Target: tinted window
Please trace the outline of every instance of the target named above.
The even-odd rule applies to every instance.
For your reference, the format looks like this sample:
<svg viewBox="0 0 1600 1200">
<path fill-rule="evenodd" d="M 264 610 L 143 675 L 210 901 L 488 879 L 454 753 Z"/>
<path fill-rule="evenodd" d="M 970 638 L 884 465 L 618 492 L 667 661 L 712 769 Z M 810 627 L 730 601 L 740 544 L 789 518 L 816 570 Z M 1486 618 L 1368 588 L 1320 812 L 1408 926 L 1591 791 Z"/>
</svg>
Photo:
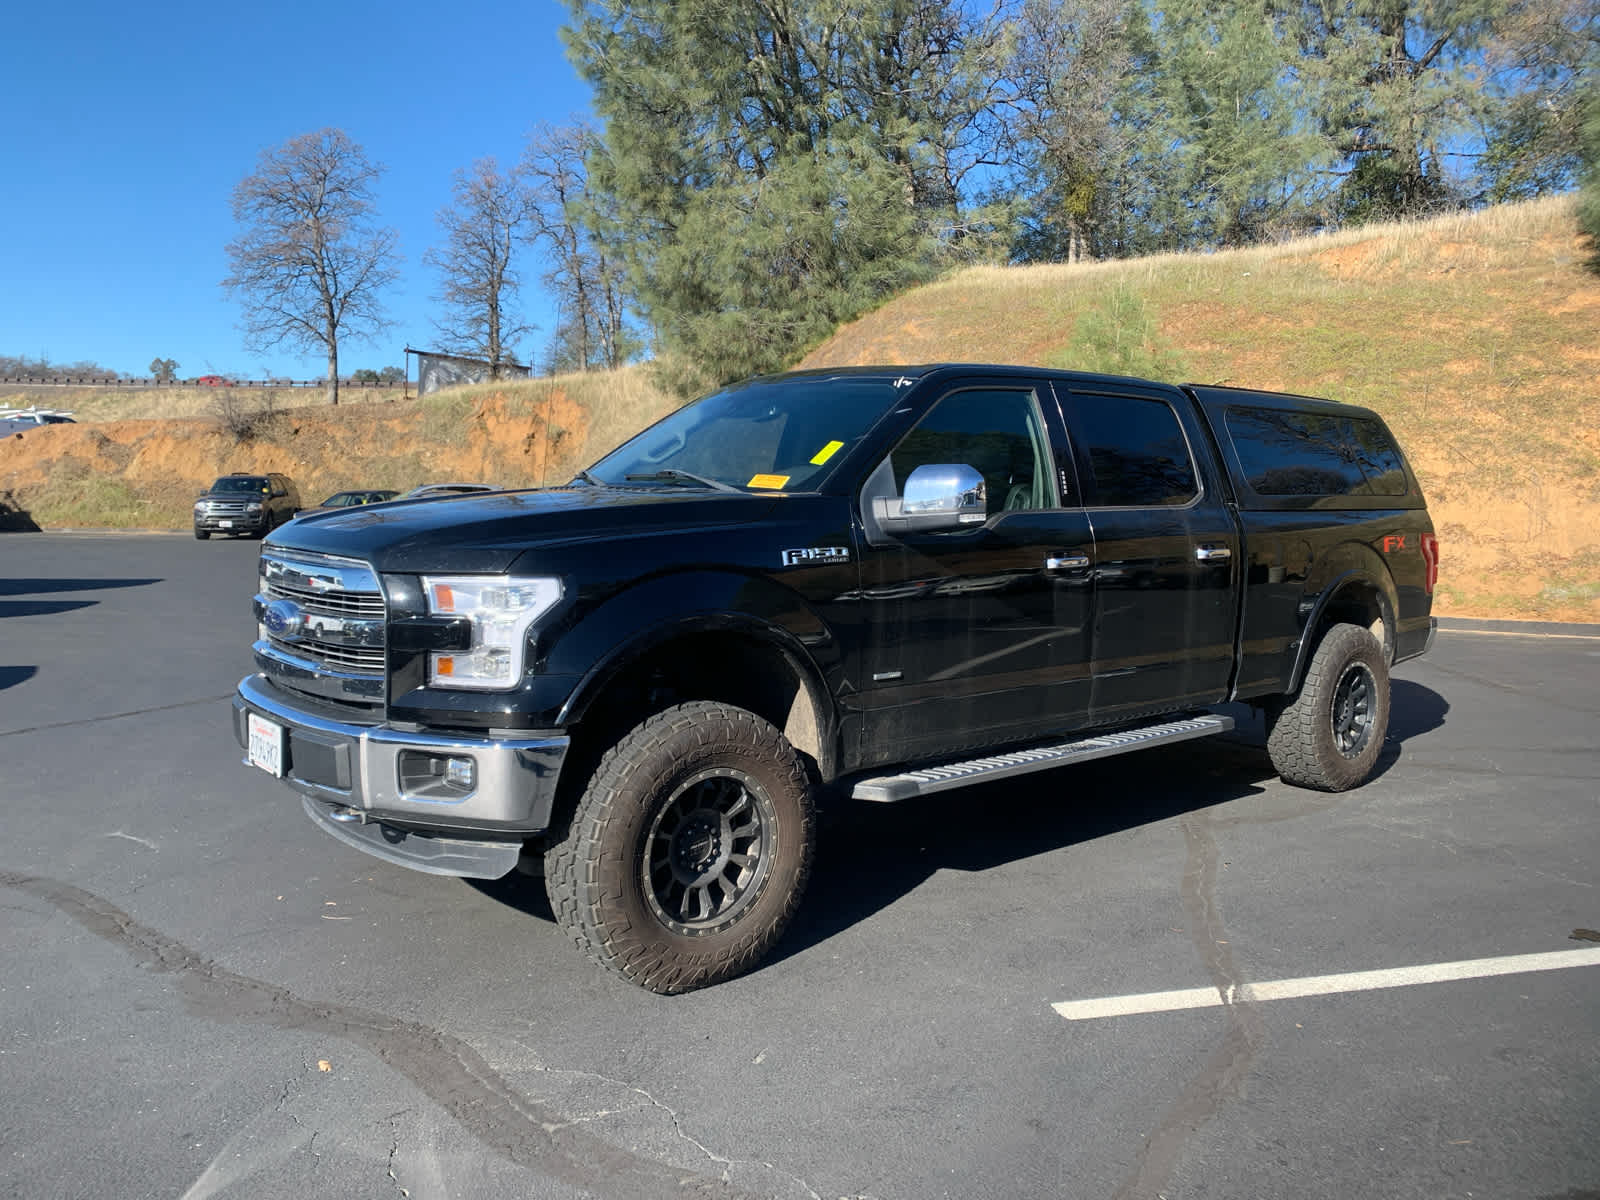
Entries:
<svg viewBox="0 0 1600 1200">
<path fill-rule="evenodd" d="M 988 513 L 1055 507 L 1054 472 L 1043 425 L 1031 391 L 974 388 L 944 396 L 892 452 L 891 461 L 897 494 L 903 494 L 906 480 L 917 466 L 965 464 L 980 472 L 985 481 Z"/>
<path fill-rule="evenodd" d="M 1368 419 L 1351 418 L 1346 421 L 1358 463 L 1373 495 L 1400 496 L 1407 494 L 1409 487 L 1401 457 L 1388 431 L 1380 422 Z"/>
<path fill-rule="evenodd" d="M 1408 489 L 1399 453 L 1384 427 L 1374 420 L 1269 409 L 1233 407 L 1227 411 L 1226 425 L 1248 485 L 1261 496 L 1405 495 Z"/>
<path fill-rule="evenodd" d="M 264 477 L 244 476 L 228 476 L 217 479 L 211 490 L 216 493 L 249 493 L 270 491 L 269 481 Z"/>
<path fill-rule="evenodd" d="M 1106 507 L 1138 507 L 1182 505 L 1194 498 L 1198 491 L 1194 469 L 1178 417 L 1164 401 L 1124 396 L 1079 396 L 1077 407 L 1079 433 L 1089 458 L 1096 490 L 1095 504 Z"/>
</svg>

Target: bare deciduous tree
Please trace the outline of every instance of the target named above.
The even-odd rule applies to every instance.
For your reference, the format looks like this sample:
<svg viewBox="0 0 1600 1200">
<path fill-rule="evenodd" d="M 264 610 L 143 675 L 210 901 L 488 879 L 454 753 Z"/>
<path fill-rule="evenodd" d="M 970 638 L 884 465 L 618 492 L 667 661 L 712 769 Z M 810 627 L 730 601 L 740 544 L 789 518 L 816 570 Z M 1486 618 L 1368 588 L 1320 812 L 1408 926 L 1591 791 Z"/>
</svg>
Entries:
<svg viewBox="0 0 1600 1200">
<path fill-rule="evenodd" d="M 158 357 L 152 360 L 149 368 L 152 378 L 161 383 L 172 383 L 176 377 L 176 373 L 180 365 L 176 359 Z"/>
<path fill-rule="evenodd" d="M 262 153 L 256 171 L 238 183 L 232 197 L 233 214 L 243 232 L 226 247 L 232 271 L 222 285 L 241 301 L 244 311 L 243 328 L 252 347 L 261 350 L 284 343 L 306 350 L 326 350 L 329 403 L 338 404 L 338 349 L 341 338 L 369 338 L 387 327 L 380 295 L 397 275 L 396 231 L 376 225 L 373 186 L 382 172 L 342 130 L 326 129 L 297 137 Z"/>
<path fill-rule="evenodd" d="M 514 305 L 520 282 L 511 264 L 525 218 L 520 182 L 514 170 L 502 173 L 493 157 L 477 160 L 468 171 L 455 173 L 453 205 L 441 209 L 435 218 L 448 239 L 443 247 L 430 249 L 423 258 L 441 274 L 443 288 L 437 297 L 449 311 L 446 320 L 435 322 L 450 351 L 483 359 L 490 365 L 490 378 L 500 379 L 502 365 L 515 362 L 515 342 L 531 328 L 521 322 Z"/>
<path fill-rule="evenodd" d="M 596 145 L 595 133 L 583 125 L 541 126 L 530 137 L 522 167 L 527 190 L 528 239 L 543 250 L 550 267 L 541 280 L 556 296 L 562 317 L 551 341 L 550 360 L 564 369 L 619 368 L 639 348 L 639 340 L 627 324 L 628 296 L 621 259 L 608 250 L 602 231 L 616 216 L 604 209 L 605 198 L 592 196 L 587 188 L 586 157 Z"/>
</svg>

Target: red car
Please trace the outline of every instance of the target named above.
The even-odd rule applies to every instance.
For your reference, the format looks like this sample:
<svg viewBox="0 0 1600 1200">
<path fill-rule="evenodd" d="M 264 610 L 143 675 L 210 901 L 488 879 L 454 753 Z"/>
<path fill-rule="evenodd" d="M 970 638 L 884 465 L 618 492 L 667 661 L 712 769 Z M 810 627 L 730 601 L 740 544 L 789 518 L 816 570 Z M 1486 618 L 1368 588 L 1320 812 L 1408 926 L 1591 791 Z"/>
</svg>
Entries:
<svg viewBox="0 0 1600 1200">
<path fill-rule="evenodd" d="M 220 375 L 211 374 L 199 377 L 194 380 L 195 384 L 203 386 L 235 386 L 235 381 Z"/>
</svg>

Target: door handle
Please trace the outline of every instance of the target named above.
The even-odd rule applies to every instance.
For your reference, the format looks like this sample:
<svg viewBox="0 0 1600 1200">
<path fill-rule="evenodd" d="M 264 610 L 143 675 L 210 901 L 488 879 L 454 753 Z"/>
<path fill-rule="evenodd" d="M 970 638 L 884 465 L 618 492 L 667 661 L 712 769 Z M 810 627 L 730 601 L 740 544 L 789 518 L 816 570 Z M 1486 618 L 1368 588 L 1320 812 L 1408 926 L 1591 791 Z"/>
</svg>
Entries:
<svg viewBox="0 0 1600 1200">
<path fill-rule="evenodd" d="M 1077 554 L 1065 553 L 1060 555 L 1047 557 L 1045 561 L 1046 570 L 1056 570 L 1079 569 L 1088 567 L 1091 559 L 1085 554 Z"/>
<path fill-rule="evenodd" d="M 1226 547 L 1203 545 L 1195 548 L 1194 555 L 1197 561 L 1203 563 L 1223 562 L 1231 559 L 1231 550 Z"/>
</svg>

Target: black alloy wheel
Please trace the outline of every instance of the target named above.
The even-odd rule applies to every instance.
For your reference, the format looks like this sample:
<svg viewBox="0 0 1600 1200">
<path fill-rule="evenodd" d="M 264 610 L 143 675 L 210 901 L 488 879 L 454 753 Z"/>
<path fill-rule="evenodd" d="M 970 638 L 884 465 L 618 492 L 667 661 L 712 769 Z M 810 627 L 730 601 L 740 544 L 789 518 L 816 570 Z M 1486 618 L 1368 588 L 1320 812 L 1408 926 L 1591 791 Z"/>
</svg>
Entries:
<svg viewBox="0 0 1600 1200">
<path fill-rule="evenodd" d="M 778 823 L 771 800 L 757 782 L 741 771 L 710 769 L 688 779 L 658 810 L 648 832 L 647 850 L 641 861 L 643 890 L 656 917 L 672 931 L 693 936 L 721 929 L 737 919 L 758 895 L 770 869 L 769 832 Z"/>
</svg>

